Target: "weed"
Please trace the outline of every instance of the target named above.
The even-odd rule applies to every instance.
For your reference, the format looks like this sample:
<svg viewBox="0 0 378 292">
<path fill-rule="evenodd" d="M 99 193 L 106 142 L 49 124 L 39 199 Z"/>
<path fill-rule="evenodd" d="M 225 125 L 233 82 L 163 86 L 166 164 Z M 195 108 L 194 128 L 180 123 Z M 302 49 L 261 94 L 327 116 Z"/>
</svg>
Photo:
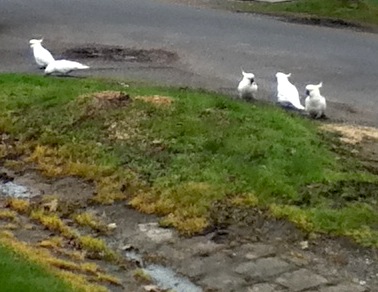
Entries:
<svg viewBox="0 0 378 292">
<path fill-rule="evenodd" d="M 10 220 L 15 221 L 17 217 L 17 213 L 13 212 L 15 211 L 7 210 L 0 210 L 0 221 L 2 218 L 2 220 L 6 219 L 4 220 Z"/>
<path fill-rule="evenodd" d="M 56 249 L 63 246 L 63 238 L 58 236 L 54 236 L 48 239 L 43 240 L 40 242 L 39 242 L 38 246 L 46 248 L 55 249 Z"/>
<path fill-rule="evenodd" d="M 94 263 L 84 263 L 80 265 L 81 269 L 82 270 L 88 273 L 94 274 L 98 274 L 97 273 L 99 269 L 98 265 Z"/>
<path fill-rule="evenodd" d="M 58 232 L 67 238 L 76 238 L 78 237 L 78 233 L 74 230 L 69 227 L 60 219 L 58 215 L 54 214 L 47 214 L 40 210 L 33 210 L 30 215 L 31 219 L 37 220 L 43 225 L 50 230 Z"/>
<path fill-rule="evenodd" d="M 63 255 L 68 257 L 75 261 L 84 261 L 86 257 L 87 252 L 84 250 L 78 251 L 80 250 L 73 250 L 75 251 L 68 250 L 61 248 L 60 248 L 56 250 L 56 251 Z"/>
<path fill-rule="evenodd" d="M 116 253 L 111 250 L 106 244 L 103 240 L 99 239 L 86 235 L 82 236 L 75 230 L 69 227 L 55 214 L 47 214 L 40 210 L 33 210 L 30 216 L 31 218 L 39 221 L 43 225 L 50 230 L 58 232 L 68 239 L 74 239 L 79 245 L 83 249 L 90 254 L 90 256 L 97 258 L 104 258 L 108 260 L 113 261 L 117 259 Z"/>
<path fill-rule="evenodd" d="M 152 281 L 152 279 L 150 275 L 143 269 L 140 268 L 133 271 L 133 275 L 135 279 L 143 283 L 151 283 Z"/>
<path fill-rule="evenodd" d="M 19 228 L 19 225 L 12 223 L 7 223 L 9 224 L 5 224 L 5 225 L 1 227 L 8 230 L 15 230 Z"/>
<path fill-rule="evenodd" d="M 86 226 L 96 231 L 105 231 L 107 230 L 107 226 L 103 223 L 93 214 L 89 212 L 84 212 L 74 216 L 74 219 L 76 223 L 82 226 Z"/>
<path fill-rule="evenodd" d="M 106 244 L 103 240 L 91 237 L 92 236 L 81 236 L 77 239 L 81 247 L 90 253 L 93 255 L 91 256 L 104 258 L 108 260 L 113 261 L 117 259 L 117 256 L 115 252 L 108 248 Z"/>
<path fill-rule="evenodd" d="M 30 205 L 28 201 L 25 200 L 12 198 L 7 201 L 6 206 L 17 212 L 21 214 L 25 214 L 28 213 Z"/>
<path fill-rule="evenodd" d="M 122 286 L 122 283 L 120 279 L 111 275 L 103 273 L 97 273 L 96 278 L 96 280 L 100 282 L 104 282 L 119 286 Z"/>
<path fill-rule="evenodd" d="M 122 200 L 126 199 L 126 195 L 121 191 L 122 185 L 123 184 L 119 181 L 119 177 L 115 175 L 116 176 L 104 177 L 99 179 L 96 184 L 96 194 L 93 198 L 93 201 L 100 204 L 104 205 L 108 205 L 113 203 L 118 200 Z"/>
</svg>

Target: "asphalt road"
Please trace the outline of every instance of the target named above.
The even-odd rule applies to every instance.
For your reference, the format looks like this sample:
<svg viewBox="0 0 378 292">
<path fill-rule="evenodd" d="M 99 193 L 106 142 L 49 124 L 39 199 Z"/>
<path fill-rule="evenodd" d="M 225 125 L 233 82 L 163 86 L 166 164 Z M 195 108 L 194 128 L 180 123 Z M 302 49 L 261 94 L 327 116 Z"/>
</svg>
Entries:
<svg viewBox="0 0 378 292">
<path fill-rule="evenodd" d="M 95 68 L 90 72 L 84 73 L 99 76 L 112 76 L 128 79 L 139 79 L 168 84 L 175 84 L 233 92 L 240 78 L 240 67 L 255 73 L 260 89 L 260 98 L 271 98 L 275 89 L 275 72 L 280 71 L 292 73 L 292 80 L 302 94 L 305 84 L 323 81 L 323 92 L 330 102 L 330 115 L 353 122 L 358 122 L 378 125 L 378 105 L 377 101 L 378 75 L 378 35 L 343 29 L 336 29 L 289 23 L 262 16 L 236 13 L 162 2 L 158 0 L 19 0 L 0 0 L 0 72 L 39 72 L 32 60 L 28 44 L 30 38 L 43 36 L 45 45 L 57 56 L 61 56 L 65 49 L 87 44 L 98 45 L 112 45 L 147 49 L 156 48 L 176 52 L 180 60 L 170 64 L 149 64 L 125 62 L 107 62 L 94 59 L 80 60 Z"/>
</svg>

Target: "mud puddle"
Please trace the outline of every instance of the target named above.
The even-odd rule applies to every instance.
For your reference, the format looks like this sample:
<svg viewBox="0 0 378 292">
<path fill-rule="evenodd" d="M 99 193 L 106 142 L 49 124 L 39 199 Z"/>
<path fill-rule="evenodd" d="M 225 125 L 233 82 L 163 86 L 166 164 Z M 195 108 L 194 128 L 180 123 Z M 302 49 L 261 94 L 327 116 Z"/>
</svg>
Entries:
<svg viewBox="0 0 378 292">
<path fill-rule="evenodd" d="M 97 59 L 109 61 L 126 62 L 151 63 L 162 64 L 170 64 L 176 62 L 179 58 L 177 53 L 169 51 L 162 49 L 139 49 L 119 47 L 94 45 L 92 46 L 87 46 L 72 48 L 67 50 L 62 53 L 65 57 L 70 58 L 77 59 Z"/>
</svg>

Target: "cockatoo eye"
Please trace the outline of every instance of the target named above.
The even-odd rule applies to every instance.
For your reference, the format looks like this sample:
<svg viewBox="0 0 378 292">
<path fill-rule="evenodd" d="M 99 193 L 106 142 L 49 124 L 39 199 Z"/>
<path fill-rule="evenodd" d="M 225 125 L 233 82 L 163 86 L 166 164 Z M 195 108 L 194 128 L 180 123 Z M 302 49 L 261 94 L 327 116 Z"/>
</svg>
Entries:
<svg viewBox="0 0 378 292">
<path fill-rule="evenodd" d="M 250 78 L 250 83 L 253 84 L 254 82 L 254 78 Z"/>
<path fill-rule="evenodd" d="M 308 90 L 306 90 L 306 96 L 310 95 L 310 91 Z"/>
</svg>

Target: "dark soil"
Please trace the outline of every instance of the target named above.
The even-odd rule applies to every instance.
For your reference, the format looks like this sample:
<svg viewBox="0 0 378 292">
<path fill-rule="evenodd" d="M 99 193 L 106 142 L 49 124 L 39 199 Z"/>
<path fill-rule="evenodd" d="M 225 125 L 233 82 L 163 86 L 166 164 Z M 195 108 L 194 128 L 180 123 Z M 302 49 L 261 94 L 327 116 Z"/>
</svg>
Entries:
<svg viewBox="0 0 378 292">
<path fill-rule="evenodd" d="M 176 62 L 179 59 L 177 53 L 168 51 L 161 49 L 138 49 L 118 47 L 104 46 L 94 45 L 92 46 L 85 46 L 81 47 L 71 48 L 67 50 L 62 53 L 64 57 L 75 59 L 99 59 L 108 61 L 131 62 L 146 63 L 169 64 Z"/>
</svg>

